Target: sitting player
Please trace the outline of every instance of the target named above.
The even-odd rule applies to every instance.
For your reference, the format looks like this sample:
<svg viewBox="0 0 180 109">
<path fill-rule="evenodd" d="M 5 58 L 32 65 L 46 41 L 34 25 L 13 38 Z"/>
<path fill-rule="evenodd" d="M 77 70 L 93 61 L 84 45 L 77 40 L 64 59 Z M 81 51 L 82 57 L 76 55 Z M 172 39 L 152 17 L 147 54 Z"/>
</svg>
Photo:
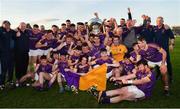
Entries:
<svg viewBox="0 0 180 109">
<path fill-rule="evenodd" d="M 135 67 L 133 63 L 132 63 L 128 57 L 123 60 L 119 62 L 119 66 L 120 67 L 116 68 L 113 69 L 113 76 L 115 77 L 119 77 L 124 75 L 128 75 L 132 73 L 132 71 Z M 113 66 L 113 65 L 109 64 L 107 65 L 109 66 Z M 115 65 L 118 65 L 116 64 L 114 64 L 114 65 L 115 68 Z"/>
<path fill-rule="evenodd" d="M 107 50 L 104 48 L 103 47 L 100 51 L 100 58 L 98 58 L 95 60 L 91 62 L 88 63 L 94 67 L 92 68 L 98 67 L 100 65 L 107 63 L 108 64 L 112 64 L 116 62 L 114 61 L 113 60 L 111 57 L 109 57 Z M 112 77 L 112 67 L 110 67 L 112 66 L 108 67 L 107 73 L 108 74 L 106 75 L 108 79 L 111 75 Z"/>
<path fill-rule="evenodd" d="M 116 103 L 120 102 L 124 100 L 133 101 L 138 99 L 142 99 L 151 97 L 152 92 L 155 81 L 155 76 L 154 72 L 152 72 L 148 66 L 146 61 L 144 60 L 142 60 L 137 63 L 137 69 L 134 69 L 132 74 L 123 76 L 118 78 L 113 78 L 114 81 L 118 81 L 123 84 L 129 84 L 129 86 L 126 86 L 118 89 L 106 91 L 100 91 L 99 94 L 98 99 L 99 103 Z"/>
<path fill-rule="evenodd" d="M 66 67 L 63 71 L 62 69 L 62 73 L 65 77 L 67 84 L 67 86 L 71 88 L 71 90 L 75 92 L 77 95 L 79 86 L 79 80 L 80 76 L 84 75 L 89 71 L 88 58 L 86 56 L 82 56 L 82 58 L 81 56 L 79 62 L 74 68 L 72 67 Z"/>
<path fill-rule="evenodd" d="M 60 56 L 58 64 L 58 69 L 57 80 L 59 87 L 59 93 L 63 93 L 64 92 L 64 88 L 62 83 L 63 81 L 63 79 L 65 79 L 64 69 L 68 67 L 68 61 L 66 55 L 66 54 L 61 53 Z M 66 86 L 65 88 L 68 90 L 70 90 L 70 88 Z"/>
<path fill-rule="evenodd" d="M 38 67 L 36 72 L 38 75 L 38 81 L 37 81 L 32 85 L 38 88 L 39 90 L 43 90 L 44 88 L 44 84 L 45 80 L 46 80 L 50 81 L 54 76 L 53 72 L 54 73 L 53 71 L 52 73 L 52 65 L 48 64 L 48 62 L 47 57 L 43 55 L 43 56 L 40 57 L 40 62 L 39 67 Z"/>
<path fill-rule="evenodd" d="M 53 78 L 49 81 L 48 86 L 48 88 L 51 88 L 52 85 L 55 81 L 57 77 L 58 79 L 58 75 L 59 69 L 58 70 L 59 57 L 59 53 L 56 51 L 50 51 L 47 56 L 48 57 L 48 61 L 51 66 L 52 64 L 53 74 Z"/>
<path fill-rule="evenodd" d="M 71 66 L 75 66 L 78 62 L 81 55 L 82 49 L 82 47 L 80 46 L 76 46 L 74 49 L 70 47 L 70 50 L 69 48 L 68 52 L 70 56 L 69 55 L 68 65 Z"/>
</svg>

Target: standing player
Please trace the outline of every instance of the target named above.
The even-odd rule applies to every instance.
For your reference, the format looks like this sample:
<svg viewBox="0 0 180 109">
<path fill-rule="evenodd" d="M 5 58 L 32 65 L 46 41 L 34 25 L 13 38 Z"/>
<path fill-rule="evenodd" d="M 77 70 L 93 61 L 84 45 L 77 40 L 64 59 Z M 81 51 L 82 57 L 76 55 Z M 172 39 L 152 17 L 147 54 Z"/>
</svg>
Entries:
<svg viewBox="0 0 180 109">
<path fill-rule="evenodd" d="M 35 64 L 37 60 L 38 56 L 40 52 L 40 50 L 39 49 L 35 47 L 37 42 L 42 38 L 43 34 L 40 32 L 39 27 L 36 23 L 34 26 L 33 24 L 33 28 L 31 32 L 30 30 L 29 37 L 29 50 L 30 48 L 29 55 L 29 72 L 33 72 L 31 69 L 31 67 L 33 67 L 32 69 L 34 69 Z"/>
<path fill-rule="evenodd" d="M 42 37 L 42 38 L 37 42 L 35 47 L 40 49 L 41 53 L 40 51 L 39 55 L 47 55 L 50 50 L 50 48 L 55 48 L 57 45 L 57 39 L 54 38 L 51 30 L 47 30 L 46 34 L 43 36 Z"/>
</svg>

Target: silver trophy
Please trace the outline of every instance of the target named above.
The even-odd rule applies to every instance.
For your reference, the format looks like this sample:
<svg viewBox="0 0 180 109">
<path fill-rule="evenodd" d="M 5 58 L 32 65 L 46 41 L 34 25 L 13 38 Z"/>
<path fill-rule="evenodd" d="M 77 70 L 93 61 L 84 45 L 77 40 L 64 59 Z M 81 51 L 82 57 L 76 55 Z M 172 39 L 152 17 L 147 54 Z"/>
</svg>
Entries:
<svg viewBox="0 0 180 109">
<path fill-rule="evenodd" d="M 97 18 L 93 18 L 89 20 L 88 25 L 89 29 L 91 34 L 95 34 L 96 36 L 99 32 L 100 34 L 100 28 L 103 22 L 101 19 Z"/>
</svg>

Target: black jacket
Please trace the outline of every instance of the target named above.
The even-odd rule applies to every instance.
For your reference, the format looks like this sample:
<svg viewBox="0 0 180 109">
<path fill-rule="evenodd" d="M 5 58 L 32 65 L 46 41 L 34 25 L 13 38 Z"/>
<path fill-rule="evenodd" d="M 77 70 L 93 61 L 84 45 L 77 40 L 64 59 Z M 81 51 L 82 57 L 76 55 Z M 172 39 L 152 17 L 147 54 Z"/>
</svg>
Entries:
<svg viewBox="0 0 180 109">
<path fill-rule="evenodd" d="M 14 47 L 16 34 L 14 30 L 6 31 L 6 29 L 2 27 L 0 27 L 0 54 L 8 54 L 12 52 L 13 50 L 14 52 Z"/>
<path fill-rule="evenodd" d="M 23 32 L 19 30 L 21 34 L 20 37 L 16 37 L 15 40 L 15 52 L 18 53 L 28 53 L 29 51 L 29 34 L 28 30 L 26 30 Z"/>
</svg>

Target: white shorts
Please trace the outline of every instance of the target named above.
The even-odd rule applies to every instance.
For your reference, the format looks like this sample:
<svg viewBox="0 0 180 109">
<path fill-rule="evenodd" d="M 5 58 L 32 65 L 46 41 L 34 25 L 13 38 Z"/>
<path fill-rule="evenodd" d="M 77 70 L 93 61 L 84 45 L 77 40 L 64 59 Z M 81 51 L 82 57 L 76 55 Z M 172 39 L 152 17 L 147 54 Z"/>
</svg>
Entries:
<svg viewBox="0 0 180 109">
<path fill-rule="evenodd" d="M 162 61 L 158 62 L 154 62 L 148 61 L 148 65 L 151 67 L 159 66 L 160 68 Z M 166 61 L 165 64 L 166 65 L 167 65 Z"/>
<path fill-rule="evenodd" d="M 47 55 L 49 53 L 50 49 L 44 50 L 40 49 L 39 51 L 39 55 L 42 56 L 43 55 Z"/>
<path fill-rule="evenodd" d="M 101 65 L 94 65 L 93 68 L 96 68 L 100 66 Z"/>
<path fill-rule="evenodd" d="M 34 80 L 38 81 L 39 80 L 39 76 L 36 72 L 35 75 Z"/>
<path fill-rule="evenodd" d="M 39 56 L 40 52 L 40 49 L 36 49 L 38 50 L 30 50 L 29 52 L 29 56 Z"/>
<path fill-rule="evenodd" d="M 145 96 L 144 92 L 139 89 L 134 85 L 129 85 L 131 86 L 127 86 L 128 90 L 128 92 L 135 94 L 135 98 L 140 98 L 145 97 Z"/>
<path fill-rule="evenodd" d="M 35 75 L 34 80 L 38 81 L 39 80 L 39 76 L 36 72 Z M 54 74 L 49 74 L 52 79 L 53 75 Z"/>
</svg>

